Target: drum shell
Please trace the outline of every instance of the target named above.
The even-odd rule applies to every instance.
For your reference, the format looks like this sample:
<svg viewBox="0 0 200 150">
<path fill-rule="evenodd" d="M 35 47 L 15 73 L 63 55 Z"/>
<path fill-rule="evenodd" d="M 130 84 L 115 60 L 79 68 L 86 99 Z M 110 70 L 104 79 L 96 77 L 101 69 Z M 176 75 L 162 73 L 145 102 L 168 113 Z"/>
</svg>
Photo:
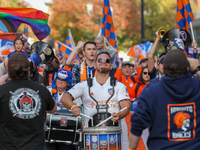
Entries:
<svg viewBox="0 0 200 150">
<path fill-rule="evenodd" d="M 71 112 L 63 113 L 63 109 L 60 110 L 53 114 L 47 114 L 46 117 L 46 123 L 45 136 L 45 140 L 48 141 L 65 142 L 74 144 L 78 142 L 79 142 L 80 131 L 81 127 L 81 117 L 74 117 L 72 113 Z M 64 119 L 64 123 L 63 121 Z"/>
<path fill-rule="evenodd" d="M 106 126 L 108 127 L 93 127 L 85 128 L 83 132 L 84 138 L 84 149 L 87 150 L 97 149 L 100 150 L 121 150 L 121 129 L 120 127 L 116 127 L 112 126 L 113 127 Z"/>
</svg>

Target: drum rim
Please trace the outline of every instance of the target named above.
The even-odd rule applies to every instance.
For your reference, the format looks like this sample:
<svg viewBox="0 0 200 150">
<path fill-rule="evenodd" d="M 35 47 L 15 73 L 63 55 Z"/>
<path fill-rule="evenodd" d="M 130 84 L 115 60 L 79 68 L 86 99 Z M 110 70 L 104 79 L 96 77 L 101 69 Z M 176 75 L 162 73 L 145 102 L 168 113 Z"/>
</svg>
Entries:
<svg viewBox="0 0 200 150">
<path fill-rule="evenodd" d="M 109 134 L 114 132 L 114 133 L 118 132 L 121 133 L 122 131 L 121 127 L 111 126 L 108 126 L 104 127 L 91 127 L 85 128 L 83 129 L 83 133 L 109 133 Z"/>
</svg>

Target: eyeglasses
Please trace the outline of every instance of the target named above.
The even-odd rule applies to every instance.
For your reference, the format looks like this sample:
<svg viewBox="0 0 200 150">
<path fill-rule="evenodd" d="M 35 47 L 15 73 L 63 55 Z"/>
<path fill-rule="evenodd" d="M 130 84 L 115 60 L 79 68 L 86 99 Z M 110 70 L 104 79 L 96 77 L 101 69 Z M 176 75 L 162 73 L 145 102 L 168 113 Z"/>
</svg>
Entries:
<svg viewBox="0 0 200 150">
<path fill-rule="evenodd" d="M 146 74 L 151 75 L 147 72 L 143 72 L 144 75 L 148 75 Z"/>
<path fill-rule="evenodd" d="M 110 59 L 104 58 L 99 58 L 98 61 L 98 63 L 107 62 L 105 63 L 110 63 L 111 62 Z"/>
</svg>

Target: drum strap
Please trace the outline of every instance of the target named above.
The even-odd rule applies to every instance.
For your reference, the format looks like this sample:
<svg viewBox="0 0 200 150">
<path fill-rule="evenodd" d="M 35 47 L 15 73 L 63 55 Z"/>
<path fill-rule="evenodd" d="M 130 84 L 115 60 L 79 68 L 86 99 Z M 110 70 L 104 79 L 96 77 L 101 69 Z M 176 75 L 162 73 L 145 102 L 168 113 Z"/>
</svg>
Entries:
<svg viewBox="0 0 200 150">
<path fill-rule="evenodd" d="M 112 94 L 108 99 L 106 102 L 105 107 L 103 108 L 99 107 L 99 105 L 96 99 L 93 98 L 90 93 L 91 93 L 90 90 L 90 89 L 93 85 L 93 81 L 92 78 L 88 78 L 87 81 L 89 88 L 87 89 L 89 89 L 88 93 L 89 91 L 89 96 L 95 101 L 96 105 L 96 107 L 99 121 L 101 118 L 101 117 L 99 113 L 99 109 L 106 109 L 106 119 L 108 116 L 108 102 L 113 96 L 115 92 L 114 87 L 116 84 L 116 78 L 115 77 L 111 77 L 110 80 L 110 84 L 113 88 L 113 90 Z"/>
</svg>

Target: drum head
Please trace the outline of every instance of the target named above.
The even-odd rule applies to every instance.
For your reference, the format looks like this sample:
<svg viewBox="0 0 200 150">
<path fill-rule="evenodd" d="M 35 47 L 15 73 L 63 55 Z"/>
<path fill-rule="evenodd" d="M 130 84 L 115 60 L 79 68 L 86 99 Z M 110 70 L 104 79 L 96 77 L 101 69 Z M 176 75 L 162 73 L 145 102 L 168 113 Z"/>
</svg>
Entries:
<svg viewBox="0 0 200 150">
<path fill-rule="evenodd" d="M 83 132 L 88 133 L 107 133 L 105 134 L 112 132 L 121 132 L 121 127 L 115 126 L 107 126 L 105 127 L 94 127 L 84 128 Z"/>
</svg>

